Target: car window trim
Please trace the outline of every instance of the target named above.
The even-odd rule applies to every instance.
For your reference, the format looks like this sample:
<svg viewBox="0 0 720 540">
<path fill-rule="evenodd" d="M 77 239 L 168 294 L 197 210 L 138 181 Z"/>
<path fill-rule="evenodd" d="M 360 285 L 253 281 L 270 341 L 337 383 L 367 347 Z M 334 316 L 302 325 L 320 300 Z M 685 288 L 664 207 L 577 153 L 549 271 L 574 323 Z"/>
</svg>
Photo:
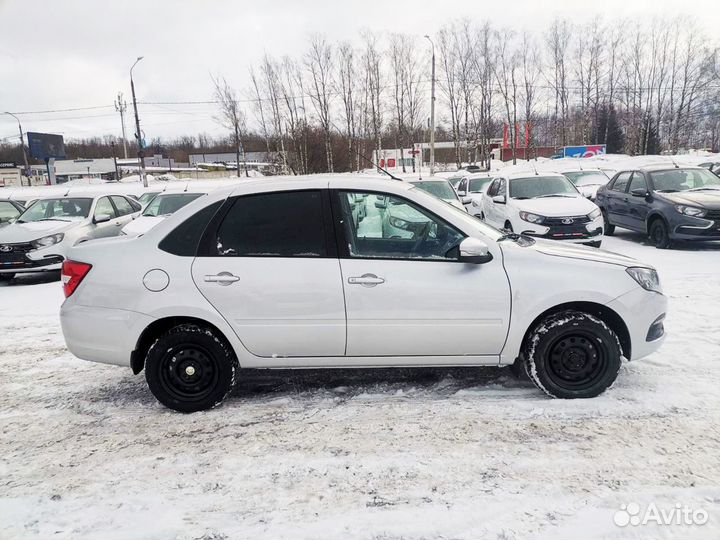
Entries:
<svg viewBox="0 0 720 540">
<path fill-rule="evenodd" d="M 393 197 L 407 201 L 413 205 L 420 207 L 425 212 L 431 216 L 459 233 L 464 239 L 469 237 L 466 233 L 457 227 L 425 207 L 411 200 L 399 195 L 370 189 L 358 188 L 335 188 L 328 190 L 331 193 L 332 211 L 334 219 L 334 227 L 338 250 L 338 258 L 342 260 L 358 260 L 379 261 L 386 260 L 391 261 L 414 262 L 447 263 L 465 263 L 457 259 L 404 258 L 396 257 L 376 257 L 354 256 L 350 255 L 349 248 L 350 239 L 346 237 L 345 229 L 342 224 L 342 220 L 343 214 L 340 197 L 342 192 L 363 193 L 388 197 Z"/>
<path fill-rule="evenodd" d="M 328 223 L 332 223 L 332 216 L 330 210 L 329 194 L 327 189 L 319 188 L 303 188 L 299 189 L 288 189 L 256 192 L 228 197 L 212 218 L 205 229 L 197 248 L 195 257 L 235 259 L 250 258 L 279 259 L 310 259 L 315 260 L 320 259 L 337 258 L 337 249 L 334 239 L 334 232 L 327 227 Z M 270 195 L 282 193 L 293 193 L 295 192 L 319 192 L 321 196 L 321 208 L 322 214 L 321 219 L 326 249 L 326 253 L 319 256 L 299 256 L 253 255 L 222 256 L 217 253 L 217 247 L 215 243 L 219 229 L 230 210 L 239 198 L 257 196 Z"/>
</svg>

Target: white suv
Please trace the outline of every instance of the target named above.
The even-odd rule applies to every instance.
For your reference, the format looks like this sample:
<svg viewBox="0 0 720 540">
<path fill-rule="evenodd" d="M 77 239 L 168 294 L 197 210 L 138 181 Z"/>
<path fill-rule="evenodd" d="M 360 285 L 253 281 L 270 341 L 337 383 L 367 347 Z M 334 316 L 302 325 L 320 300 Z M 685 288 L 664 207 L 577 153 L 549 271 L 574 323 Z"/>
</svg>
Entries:
<svg viewBox="0 0 720 540">
<path fill-rule="evenodd" d="M 615 381 L 623 357 L 635 360 L 655 351 L 663 341 L 666 300 L 653 267 L 620 255 L 503 233 L 405 182 L 347 176 L 246 181 L 232 189 L 213 192 L 189 204 L 141 237 L 92 242 L 72 248 L 62 271 L 66 300 L 61 309 L 62 328 L 70 351 L 82 359 L 130 367 L 135 374 L 145 369 L 147 383 L 161 404 L 186 413 L 215 406 L 229 393 L 241 368 L 271 368 L 506 365 L 523 363 L 532 380 L 547 394 L 567 399 L 598 396 Z M 424 218 L 394 224 L 406 234 L 387 236 L 382 217 L 389 207 L 403 205 Z M 367 215 L 358 225 L 352 217 L 352 203 L 360 196 L 367 199 Z M 567 280 L 568 274 L 585 276 L 581 282 Z M 373 204 L 379 200 L 390 202 L 384 207 Z"/>
<path fill-rule="evenodd" d="M 496 177 L 490 185 L 482 201 L 482 211 L 480 217 L 495 227 L 530 236 L 600 247 L 603 235 L 603 219 L 600 209 L 592 202 L 582 195 L 574 185 L 565 176 L 555 173 L 537 173 L 519 172 Z"/>
</svg>

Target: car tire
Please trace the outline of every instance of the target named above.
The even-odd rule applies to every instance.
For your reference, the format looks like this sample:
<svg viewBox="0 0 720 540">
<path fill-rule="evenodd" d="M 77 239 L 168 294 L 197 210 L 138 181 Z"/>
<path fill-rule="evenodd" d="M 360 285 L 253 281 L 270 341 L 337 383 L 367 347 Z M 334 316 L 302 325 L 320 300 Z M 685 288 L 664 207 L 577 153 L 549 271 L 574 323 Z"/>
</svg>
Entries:
<svg viewBox="0 0 720 540">
<path fill-rule="evenodd" d="M 167 407 L 183 413 L 190 413 L 212 408 L 220 404 L 232 390 L 239 367 L 237 359 L 229 344 L 210 329 L 193 324 L 184 324 L 175 327 L 160 336 L 150 348 L 147 354 L 145 364 L 146 381 L 151 391 L 158 401 Z"/>
<path fill-rule="evenodd" d="M 668 249 L 672 247 L 672 241 L 670 238 L 668 228 L 663 219 L 657 217 L 651 224 L 649 232 L 650 239 L 657 249 Z"/>
<path fill-rule="evenodd" d="M 16 274 L 12 273 L 0 273 L 0 282 L 5 282 L 10 281 L 14 278 Z"/>
<path fill-rule="evenodd" d="M 478 217 L 479 217 L 480 220 L 485 221 L 485 217 L 484 212 L 481 211 L 481 212 Z"/>
<path fill-rule="evenodd" d="M 600 248 L 602 243 L 602 241 L 597 241 L 593 242 L 589 242 L 587 245 L 591 247 L 598 248 Z"/>
<path fill-rule="evenodd" d="M 525 353 L 525 367 L 528 375 L 537 387 L 551 397 L 566 399 L 594 397 L 602 393 L 614 383 L 622 363 L 622 351 L 617 335 L 601 320 L 590 314 L 576 311 L 567 311 L 551 315 L 542 320 L 529 336 Z"/>
<path fill-rule="evenodd" d="M 511 222 L 507 221 L 506 220 L 504 227 L 504 228 L 507 232 L 512 233 L 514 232 L 513 229 Z"/>
<path fill-rule="evenodd" d="M 605 236 L 613 236 L 615 231 L 615 226 L 611 224 L 610 224 L 606 210 L 602 210 L 602 214 L 604 225 L 604 231 L 603 231 Z"/>
</svg>

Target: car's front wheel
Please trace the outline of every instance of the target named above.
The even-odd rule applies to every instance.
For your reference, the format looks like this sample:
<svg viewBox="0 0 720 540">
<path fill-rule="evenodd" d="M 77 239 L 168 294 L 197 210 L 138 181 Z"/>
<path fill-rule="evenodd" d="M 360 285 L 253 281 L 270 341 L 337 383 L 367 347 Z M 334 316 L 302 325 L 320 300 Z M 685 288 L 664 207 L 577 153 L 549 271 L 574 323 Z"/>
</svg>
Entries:
<svg viewBox="0 0 720 540">
<path fill-rule="evenodd" d="M 667 249 L 672 246 L 672 242 L 670 238 L 668 228 L 663 219 L 659 218 L 653 221 L 650 227 L 649 234 L 652 241 L 656 248 L 661 249 Z"/>
<path fill-rule="evenodd" d="M 235 355 L 225 340 L 215 334 L 211 329 L 192 324 L 182 324 L 171 329 L 159 337 L 148 351 L 145 364 L 146 380 L 153 395 L 164 405 L 172 409 L 186 413 L 209 409 L 221 403 L 230 392 L 234 384 L 238 365 Z"/>
<path fill-rule="evenodd" d="M 551 397 L 568 399 L 575 398 L 590 398 L 599 395 L 612 385 L 616 379 L 622 362 L 622 350 L 616 334 L 601 320 L 591 314 L 575 311 L 566 311 L 548 316 L 538 324 L 529 337 L 525 352 L 525 365 L 528 375 L 538 387 Z"/>
</svg>

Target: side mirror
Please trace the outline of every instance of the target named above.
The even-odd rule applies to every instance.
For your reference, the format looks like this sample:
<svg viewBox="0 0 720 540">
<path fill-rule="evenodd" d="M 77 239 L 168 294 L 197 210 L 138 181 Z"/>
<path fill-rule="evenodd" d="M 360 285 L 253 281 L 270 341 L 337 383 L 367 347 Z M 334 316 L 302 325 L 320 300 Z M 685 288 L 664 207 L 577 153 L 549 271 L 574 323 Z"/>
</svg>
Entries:
<svg viewBox="0 0 720 540">
<path fill-rule="evenodd" d="M 459 261 L 474 264 L 483 264 L 491 261 L 493 257 L 491 253 L 489 253 L 487 244 L 483 241 L 479 239 L 471 237 L 467 237 L 459 244 Z"/>
<path fill-rule="evenodd" d="M 112 217 L 108 214 L 99 214 L 94 217 L 93 222 L 96 224 L 104 223 L 110 221 Z"/>
<path fill-rule="evenodd" d="M 493 196 L 492 199 L 493 202 L 499 204 L 506 204 L 506 196 L 504 195 L 496 195 L 498 196 Z"/>
<path fill-rule="evenodd" d="M 464 195 L 462 196 L 461 197 L 461 201 L 463 205 L 467 205 L 471 204 L 473 200 L 472 199 L 471 197 Z"/>
<path fill-rule="evenodd" d="M 457 193 L 459 197 L 465 197 L 467 194 L 467 192 L 463 190 L 459 191 Z"/>
<path fill-rule="evenodd" d="M 631 195 L 635 197 L 647 197 L 649 194 L 645 188 L 639 188 L 631 190 Z"/>
<path fill-rule="evenodd" d="M 387 206 L 387 202 L 385 198 L 380 199 L 379 197 L 375 202 L 374 204 L 376 208 L 381 209 L 385 209 Z"/>
</svg>

